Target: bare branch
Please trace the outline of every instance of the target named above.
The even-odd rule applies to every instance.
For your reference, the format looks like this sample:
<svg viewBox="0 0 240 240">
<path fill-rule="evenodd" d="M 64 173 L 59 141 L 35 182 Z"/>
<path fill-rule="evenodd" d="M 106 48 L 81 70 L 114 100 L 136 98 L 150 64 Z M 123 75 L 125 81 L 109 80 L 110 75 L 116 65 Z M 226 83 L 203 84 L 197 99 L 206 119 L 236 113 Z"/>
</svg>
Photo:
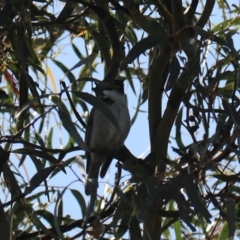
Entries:
<svg viewBox="0 0 240 240">
<path fill-rule="evenodd" d="M 188 9 L 186 10 L 185 15 L 190 22 L 192 22 L 196 11 L 197 6 L 199 1 L 197 0 L 192 0 L 192 1 Z"/>
<path fill-rule="evenodd" d="M 212 12 L 213 8 L 215 4 L 215 0 L 207 0 L 205 5 L 204 10 L 201 16 L 196 25 L 197 26 L 203 28 L 209 19 L 210 16 Z"/>
</svg>

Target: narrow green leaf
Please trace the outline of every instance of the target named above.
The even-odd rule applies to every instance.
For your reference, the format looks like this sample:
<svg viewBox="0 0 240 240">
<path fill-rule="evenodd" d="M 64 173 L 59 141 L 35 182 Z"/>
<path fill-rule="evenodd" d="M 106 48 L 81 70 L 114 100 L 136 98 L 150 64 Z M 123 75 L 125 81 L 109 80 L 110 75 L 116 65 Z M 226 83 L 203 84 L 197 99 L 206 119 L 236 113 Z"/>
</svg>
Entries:
<svg viewBox="0 0 240 240">
<path fill-rule="evenodd" d="M 53 132 L 54 128 L 52 127 L 51 126 L 49 133 L 48 132 L 47 142 L 47 146 L 45 147 L 52 149 L 52 145 L 53 141 L 52 142 L 53 136 Z"/>
<path fill-rule="evenodd" d="M 30 186 L 26 188 L 25 192 L 30 193 L 42 183 L 43 181 L 47 179 L 47 178 L 55 168 L 55 166 L 50 166 L 52 167 L 49 167 L 42 169 L 35 174 L 31 179 L 30 182 Z"/>
<path fill-rule="evenodd" d="M 136 44 L 138 42 L 138 38 L 134 28 L 133 27 L 128 25 L 129 26 L 125 26 L 124 30 L 126 31 L 124 32 L 126 36 L 131 43 L 132 44 Z"/>
<path fill-rule="evenodd" d="M 239 115 L 236 110 L 234 106 L 229 104 L 227 101 L 228 100 L 222 99 L 222 104 L 224 108 L 229 115 L 230 116 L 231 116 L 234 122 L 238 125 L 240 125 L 240 119 Z"/>
<path fill-rule="evenodd" d="M 177 79 L 178 79 L 180 72 L 180 64 L 177 57 L 175 56 L 174 56 L 171 61 L 170 64 L 169 69 L 170 67 L 169 72 L 170 74 L 167 81 L 166 87 L 166 91 L 171 90 L 174 85 L 175 84 Z"/>
<path fill-rule="evenodd" d="M 182 132 L 181 134 L 182 120 L 183 109 L 182 107 L 179 111 L 175 122 L 176 130 L 175 140 L 180 150 L 181 149 L 185 146 L 184 145 L 182 141 Z"/>
<path fill-rule="evenodd" d="M 134 73 L 134 69 L 130 68 L 126 68 L 125 71 L 126 77 L 134 94 L 136 95 L 136 91 L 134 86 L 132 76 Z"/>
<path fill-rule="evenodd" d="M 125 218 L 125 216 L 129 216 L 129 219 L 132 213 L 131 209 L 130 208 L 130 203 L 127 201 L 121 200 L 117 206 L 116 210 L 113 216 L 111 224 L 111 227 L 116 228 L 117 225 L 119 221 L 123 218 Z M 129 195 L 130 192 L 125 193 L 128 195 Z M 127 198 L 126 195 L 125 198 Z"/>
<path fill-rule="evenodd" d="M 227 45 L 225 41 L 219 37 L 214 34 L 214 30 L 210 31 L 207 31 L 197 26 L 194 26 L 192 27 L 196 33 L 200 35 L 203 39 L 210 39 L 215 42 L 221 45 L 227 46 L 225 45 Z"/>
<path fill-rule="evenodd" d="M 58 16 L 57 19 L 66 19 L 66 18 L 70 17 L 70 16 L 77 4 L 77 3 L 69 1 L 68 0 L 65 4 L 64 8 L 62 10 Z"/>
<path fill-rule="evenodd" d="M 41 64 L 37 56 L 37 55 L 34 50 L 33 47 L 27 38 L 25 40 L 25 44 L 27 48 L 29 54 L 28 55 L 30 58 L 31 62 L 37 65 L 40 65 Z M 43 72 L 43 70 L 40 71 Z"/>
<path fill-rule="evenodd" d="M 229 240 L 229 229 L 227 221 L 226 223 L 225 221 L 224 226 L 223 224 L 221 231 L 220 229 L 220 233 L 218 239 L 219 240 L 224 240 L 228 239 Z"/>
<path fill-rule="evenodd" d="M 193 181 L 192 177 L 189 173 L 185 172 L 184 177 L 184 183 L 186 190 L 186 192 L 195 210 L 198 213 L 205 218 L 205 220 L 209 223 L 210 223 L 210 219 L 212 216 L 202 202 L 202 201 L 199 196 L 200 193 L 198 187 Z"/>
<path fill-rule="evenodd" d="M 151 35 L 143 39 L 136 43 L 134 47 L 131 49 L 126 57 L 123 61 L 123 63 L 121 67 L 121 70 L 123 70 L 126 68 L 127 64 L 132 63 L 139 55 L 143 53 L 147 50 L 159 44 L 164 41 L 168 41 L 168 38 L 163 34 L 158 34 L 156 35 Z"/>
<path fill-rule="evenodd" d="M 31 220 L 36 227 L 37 229 L 41 229 L 47 236 L 51 236 L 51 237 L 56 239 L 57 236 L 51 231 L 46 227 L 45 226 L 40 220 L 35 213 L 35 212 L 32 208 L 31 206 L 30 208 L 28 204 L 29 211 L 30 210 L 31 210 L 31 214 L 28 215 L 31 216 Z"/>
<path fill-rule="evenodd" d="M 75 141 L 79 146 L 81 148 L 86 151 L 89 151 L 87 146 L 80 135 L 79 134 L 74 124 L 71 119 L 69 112 L 66 107 L 65 105 L 58 96 L 54 95 L 52 95 L 50 100 L 57 104 L 58 106 L 58 112 L 57 110 L 60 119 L 61 119 L 63 126 L 69 134 Z"/>
<path fill-rule="evenodd" d="M 71 183 L 67 185 L 59 195 L 58 193 L 58 197 L 55 205 L 54 212 L 54 227 L 58 236 L 58 239 L 64 240 L 65 238 L 62 233 L 60 229 L 60 226 L 58 218 L 59 207 L 61 207 L 63 196 L 66 191 L 68 188 L 72 183 Z M 60 211 L 61 213 L 61 210 Z"/>
<path fill-rule="evenodd" d="M 70 190 L 73 195 L 77 201 L 80 207 L 82 212 L 82 216 L 85 216 L 86 214 L 87 208 L 84 198 L 80 192 L 76 190 L 72 189 Z"/>
<path fill-rule="evenodd" d="M 97 56 L 97 54 L 95 53 L 93 53 L 87 57 L 82 59 L 69 70 L 70 71 L 74 70 L 74 69 L 78 68 L 83 65 L 85 65 L 94 61 Z M 68 74 L 68 71 L 65 73 Z"/>
<path fill-rule="evenodd" d="M 228 175 L 222 174 L 213 174 L 212 176 L 218 179 L 219 179 L 224 182 L 233 182 L 240 181 L 240 177 L 239 174 Z"/>
<path fill-rule="evenodd" d="M 61 119 L 63 126 L 70 135 L 72 136 L 75 141 L 79 146 L 82 150 L 89 151 L 87 146 L 78 132 L 69 115 L 64 112 L 60 107 L 58 110 L 59 118 Z"/>
<path fill-rule="evenodd" d="M 109 51 L 109 46 L 107 44 L 106 39 L 103 38 L 102 35 L 95 31 L 91 31 L 91 34 L 98 46 L 105 61 L 107 69 L 108 69 L 110 65 L 111 59 Z"/>
<path fill-rule="evenodd" d="M 59 200 L 57 206 L 57 220 L 59 225 L 63 224 L 62 223 L 63 213 L 63 200 L 61 195 L 59 191 L 58 192 L 58 198 Z"/>
<path fill-rule="evenodd" d="M 55 168 L 55 169 L 51 175 L 50 177 L 52 178 L 56 175 L 61 171 L 63 171 L 66 175 L 67 173 L 65 169 L 65 167 L 69 165 L 74 161 L 75 157 L 72 158 L 68 159 L 69 160 L 64 160 L 64 165 L 60 164 L 59 166 L 58 164 L 58 168 Z"/>
<path fill-rule="evenodd" d="M 176 202 L 178 207 L 179 213 L 180 218 L 184 221 L 191 230 L 192 231 L 196 231 L 195 227 L 192 225 L 190 217 L 189 218 L 190 212 L 189 205 L 185 199 L 185 198 L 181 192 L 176 190 L 174 193 L 173 197 Z"/>
<path fill-rule="evenodd" d="M 76 45 L 73 43 L 71 44 L 73 45 L 71 45 L 73 49 L 73 50 L 79 59 L 82 59 L 83 57 L 83 56 Z"/>
<path fill-rule="evenodd" d="M 117 239 L 121 239 L 123 236 L 128 230 L 128 226 L 130 219 L 131 216 L 129 215 L 125 215 L 120 221 L 120 223 L 119 223 L 117 228 L 113 228 L 115 229 L 114 236 Z"/>
<path fill-rule="evenodd" d="M 230 31 L 225 35 L 226 37 L 227 47 L 229 48 L 231 53 L 232 57 L 237 57 L 238 55 L 238 53 L 234 46 L 234 43 L 232 37 L 235 33 L 235 31 Z"/>
<path fill-rule="evenodd" d="M 25 104 L 22 107 L 15 116 L 15 119 L 18 119 L 25 110 L 31 107 L 33 107 L 31 106 L 35 104 L 33 103 L 39 103 L 39 100 L 45 98 L 47 98 L 53 95 L 51 94 L 44 94 L 40 96 L 33 99 L 29 101 Z"/>
<path fill-rule="evenodd" d="M 220 23 L 215 26 L 212 30 L 214 33 L 219 32 L 219 31 L 224 32 L 229 29 L 229 27 L 238 29 L 238 28 L 240 24 L 240 17 L 238 16 L 234 16 L 233 18 L 229 18 L 224 21 L 220 21 Z"/>
<path fill-rule="evenodd" d="M 170 228 L 166 228 L 162 233 L 162 235 L 164 238 L 165 239 L 170 239 L 170 235 L 171 237 L 170 232 Z M 171 218 L 165 218 L 163 221 L 163 222 L 162 226 L 165 227 L 163 226 L 169 225 L 169 223 L 171 220 Z M 171 231 L 172 233 L 172 228 Z"/>
<path fill-rule="evenodd" d="M 47 221 L 49 225 L 53 225 L 53 222 L 54 218 L 53 214 L 45 209 L 43 210 L 40 209 L 40 210 L 35 211 L 35 213 L 36 215 L 41 217 L 42 218 L 46 221 Z"/>
<path fill-rule="evenodd" d="M 173 229 L 175 233 L 176 239 L 177 240 L 182 240 L 181 233 L 181 222 L 180 221 L 176 221 L 173 225 Z"/>
<path fill-rule="evenodd" d="M 75 77 L 71 71 L 71 70 L 68 69 L 63 63 L 53 59 L 51 59 L 62 71 L 65 75 L 63 76 L 67 76 L 71 83 L 74 83 L 76 81 Z"/>
<path fill-rule="evenodd" d="M 39 143 L 41 147 L 45 147 L 45 144 L 40 134 L 36 133 L 35 132 L 35 137 L 38 142 Z"/>
<path fill-rule="evenodd" d="M 45 159 L 52 163 L 52 164 L 56 164 L 57 163 L 57 159 L 51 155 L 44 151 L 40 151 L 35 149 L 27 148 L 22 148 L 14 150 L 13 149 L 12 153 L 16 153 L 20 154 L 31 155 L 41 158 Z"/>
</svg>

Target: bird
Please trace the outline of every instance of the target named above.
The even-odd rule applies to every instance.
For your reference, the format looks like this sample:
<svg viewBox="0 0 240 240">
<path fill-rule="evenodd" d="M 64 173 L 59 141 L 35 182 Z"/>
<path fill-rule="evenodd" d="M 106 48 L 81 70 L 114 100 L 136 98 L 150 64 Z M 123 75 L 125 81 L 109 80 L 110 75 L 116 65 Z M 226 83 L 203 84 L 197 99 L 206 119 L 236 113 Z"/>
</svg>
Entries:
<svg viewBox="0 0 240 240">
<path fill-rule="evenodd" d="M 123 81 L 118 80 L 114 80 L 114 84 L 110 84 L 109 87 L 104 87 L 100 85 L 100 88 L 95 87 L 99 91 L 95 91 L 97 96 L 104 102 L 118 122 L 121 131 L 115 127 L 112 123 L 97 107 L 93 107 L 90 113 L 87 125 L 85 137 L 85 141 L 90 149 L 90 152 L 86 152 L 87 163 L 86 170 L 88 175 L 86 180 L 85 191 L 86 195 L 97 195 L 98 182 L 99 172 L 102 179 L 104 177 L 110 164 L 111 164 L 112 159 L 109 155 L 113 153 L 119 149 L 124 143 L 124 142 L 127 137 L 130 130 L 130 117 L 128 108 L 123 88 Z"/>
</svg>

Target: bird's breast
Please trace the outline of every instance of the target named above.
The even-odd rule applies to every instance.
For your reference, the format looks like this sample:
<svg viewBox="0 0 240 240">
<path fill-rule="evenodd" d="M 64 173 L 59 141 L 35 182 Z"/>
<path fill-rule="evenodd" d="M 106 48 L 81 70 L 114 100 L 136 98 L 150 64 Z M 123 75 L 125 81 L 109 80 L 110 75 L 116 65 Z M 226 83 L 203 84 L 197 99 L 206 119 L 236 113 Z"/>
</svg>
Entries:
<svg viewBox="0 0 240 240">
<path fill-rule="evenodd" d="M 96 108 L 95 114 L 95 118 L 94 118 L 92 134 L 90 143 L 90 147 L 94 149 L 102 149 L 105 151 L 114 151 L 122 145 L 124 141 L 128 134 L 130 127 L 130 119 L 128 109 L 126 103 L 124 104 L 126 105 L 122 104 L 110 103 L 112 104 L 107 104 L 109 108 L 115 117 L 118 122 L 121 132 L 119 131 L 105 115 L 98 110 Z"/>
</svg>

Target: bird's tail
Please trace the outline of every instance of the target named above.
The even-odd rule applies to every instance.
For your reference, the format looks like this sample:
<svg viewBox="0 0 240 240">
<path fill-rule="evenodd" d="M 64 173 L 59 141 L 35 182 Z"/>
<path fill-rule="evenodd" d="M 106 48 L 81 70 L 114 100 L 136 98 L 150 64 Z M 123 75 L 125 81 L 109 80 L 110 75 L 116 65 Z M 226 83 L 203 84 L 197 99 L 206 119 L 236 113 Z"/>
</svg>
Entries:
<svg viewBox="0 0 240 240">
<path fill-rule="evenodd" d="M 106 157 L 103 156 L 98 154 L 91 154 L 91 158 L 88 171 L 88 175 L 86 183 L 85 190 L 86 195 L 95 195 L 97 194 L 98 182 L 98 178 L 101 165 L 105 162 L 106 158 Z"/>
</svg>

